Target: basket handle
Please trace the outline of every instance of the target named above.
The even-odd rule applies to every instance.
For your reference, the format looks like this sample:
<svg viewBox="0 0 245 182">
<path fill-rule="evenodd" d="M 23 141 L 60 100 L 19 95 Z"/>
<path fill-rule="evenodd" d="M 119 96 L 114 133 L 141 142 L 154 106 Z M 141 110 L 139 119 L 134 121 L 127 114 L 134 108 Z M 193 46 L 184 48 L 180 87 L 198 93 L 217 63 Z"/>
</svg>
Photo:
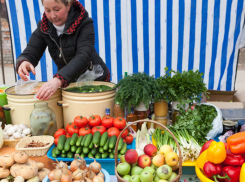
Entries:
<svg viewBox="0 0 245 182">
<path fill-rule="evenodd" d="M 134 122 L 133 122 L 125 127 L 120 133 L 117 139 L 115 149 L 115 170 L 118 164 L 118 148 L 119 140 L 124 131 L 130 126 L 136 123 L 144 122 L 148 122 L 160 125 L 161 126 L 168 131 L 173 138 L 177 146 L 179 153 L 179 174 L 182 174 L 182 155 L 180 147 L 178 142 L 176 138 L 172 132 L 164 125 L 158 122 L 157 121 L 144 119 L 145 120 L 138 120 Z"/>
</svg>

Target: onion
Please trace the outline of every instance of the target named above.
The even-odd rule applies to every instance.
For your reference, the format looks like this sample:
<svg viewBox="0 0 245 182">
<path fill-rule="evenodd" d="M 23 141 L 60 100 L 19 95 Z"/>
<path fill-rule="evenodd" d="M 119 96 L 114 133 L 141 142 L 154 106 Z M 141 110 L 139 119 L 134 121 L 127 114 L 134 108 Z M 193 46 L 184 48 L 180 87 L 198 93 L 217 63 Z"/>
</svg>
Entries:
<svg viewBox="0 0 245 182">
<path fill-rule="evenodd" d="M 82 159 L 79 155 L 80 154 L 75 154 L 74 159 L 71 164 L 70 167 L 71 171 L 73 172 L 77 170 L 79 168 L 80 169 L 84 169 L 86 166 L 86 162 L 83 157 Z"/>
<path fill-rule="evenodd" d="M 55 169 L 54 172 L 54 179 L 57 180 L 61 180 L 62 172 L 62 170 L 60 169 Z"/>
<path fill-rule="evenodd" d="M 104 182 L 104 179 L 100 176 L 96 176 L 94 177 L 92 182 Z"/>
<path fill-rule="evenodd" d="M 68 170 L 68 166 L 65 162 L 61 161 L 60 160 L 59 165 L 61 168 L 67 168 Z"/>
<path fill-rule="evenodd" d="M 61 182 L 72 182 L 72 180 L 71 175 L 66 175 L 62 174 L 61 178 Z"/>
<path fill-rule="evenodd" d="M 94 162 L 90 163 L 89 168 L 90 169 L 91 167 L 91 171 L 92 171 L 96 174 L 97 174 L 101 171 L 101 167 L 100 163 L 96 162 L 95 158 L 93 158 L 94 160 Z"/>
<path fill-rule="evenodd" d="M 97 174 L 97 176 L 101 176 L 104 180 L 104 175 L 101 171 Z"/>
<path fill-rule="evenodd" d="M 86 174 L 87 173 L 82 170 L 78 169 L 72 173 L 72 179 L 75 180 L 83 180 L 85 178 Z"/>
<path fill-rule="evenodd" d="M 89 167 L 89 171 L 86 173 L 86 177 L 92 180 L 94 180 L 92 179 L 96 176 L 95 171 L 94 173 L 91 169 L 91 167 Z"/>
<path fill-rule="evenodd" d="M 71 171 L 65 167 L 61 168 L 62 170 L 62 174 L 67 175 L 71 175 Z"/>
<path fill-rule="evenodd" d="M 85 176 L 84 182 L 92 182 L 92 180 L 86 177 Z"/>
<path fill-rule="evenodd" d="M 49 172 L 48 177 L 50 181 L 56 180 L 54 178 L 54 170 L 53 170 Z"/>
</svg>

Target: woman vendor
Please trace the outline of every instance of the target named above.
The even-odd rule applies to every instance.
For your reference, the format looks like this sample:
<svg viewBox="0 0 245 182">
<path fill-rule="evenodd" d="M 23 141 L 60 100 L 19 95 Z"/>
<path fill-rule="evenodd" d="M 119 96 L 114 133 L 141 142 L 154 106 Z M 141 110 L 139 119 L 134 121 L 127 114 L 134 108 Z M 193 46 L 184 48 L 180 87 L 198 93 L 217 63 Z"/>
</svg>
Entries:
<svg viewBox="0 0 245 182">
<path fill-rule="evenodd" d="M 35 69 L 47 46 L 51 56 L 58 68 L 58 72 L 54 75 L 52 79 L 45 83 L 37 92 L 36 97 L 41 100 L 47 100 L 52 96 L 59 87 L 68 87 L 69 83 L 74 82 L 78 79 L 80 75 L 84 73 L 88 70 L 92 70 L 93 65 L 101 65 L 103 71 L 103 75 L 97 78 L 96 81 L 110 81 L 110 73 L 107 67 L 96 51 L 94 47 L 95 42 L 93 20 L 89 18 L 87 12 L 79 1 L 75 0 L 41 0 L 44 7 L 44 12 L 42 20 L 38 22 L 37 29 L 32 34 L 26 48 L 17 59 L 17 63 L 16 70 L 22 80 L 26 81 L 28 80 L 29 72 L 36 74 Z"/>
</svg>

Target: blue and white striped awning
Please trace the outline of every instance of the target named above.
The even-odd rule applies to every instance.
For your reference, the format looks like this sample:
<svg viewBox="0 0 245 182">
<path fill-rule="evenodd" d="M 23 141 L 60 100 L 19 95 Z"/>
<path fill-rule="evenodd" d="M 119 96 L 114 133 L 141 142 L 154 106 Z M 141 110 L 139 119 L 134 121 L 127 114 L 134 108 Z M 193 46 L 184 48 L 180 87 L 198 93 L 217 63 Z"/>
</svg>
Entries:
<svg viewBox="0 0 245 182">
<path fill-rule="evenodd" d="M 238 47 L 237 43 L 240 37 L 242 28 L 244 24 L 244 0 L 80 0 L 94 21 L 96 43 L 95 48 L 106 63 L 111 72 L 112 76 L 111 81 L 117 83 L 126 70 L 128 73 L 143 72 L 158 77 L 164 74 L 165 67 L 182 72 L 183 70 L 198 69 L 204 73 L 204 81 L 207 85 L 208 89 L 219 90 L 234 90 L 234 86 L 236 74 L 238 53 Z M 38 22 L 41 18 L 44 10 L 42 5 L 41 0 L 5 0 L 7 5 L 8 12 L 11 29 L 12 40 L 14 56 L 14 60 L 18 57 L 25 47 Z M 31 75 L 31 79 L 35 79 L 45 81 L 49 80 L 58 71 L 47 50 L 36 68 L 37 76 Z"/>
</svg>

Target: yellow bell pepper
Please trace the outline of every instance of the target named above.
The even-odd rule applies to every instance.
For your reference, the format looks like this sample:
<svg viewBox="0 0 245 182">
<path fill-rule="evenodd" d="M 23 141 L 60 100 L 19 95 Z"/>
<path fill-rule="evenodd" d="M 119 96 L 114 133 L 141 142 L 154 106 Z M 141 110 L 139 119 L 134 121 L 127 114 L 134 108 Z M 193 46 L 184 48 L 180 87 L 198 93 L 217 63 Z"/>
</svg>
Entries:
<svg viewBox="0 0 245 182">
<path fill-rule="evenodd" d="M 207 160 L 212 163 L 217 164 L 219 164 L 223 162 L 226 158 L 226 150 L 225 146 L 223 142 L 220 142 L 212 141 L 208 149 L 207 150 Z"/>
<path fill-rule="evenodd" d="M 157 147 L 156 141 L 152 135 L 152 144 Z"/>
<path fill-rule="evenodd" d="M 197 159 L 196 163 L 197 167 L 203 170 L 203 167 L 204 165 L 207 161 L 207 150 L 206 150 L 204 151 L 203 151 L 199 157 Z"/>
<path fill-rule="evenodd" d="M 245 181 L 245 162 L 242 166 L 240 173 L 240 182 L 241 182 Z"/>
</svg>

